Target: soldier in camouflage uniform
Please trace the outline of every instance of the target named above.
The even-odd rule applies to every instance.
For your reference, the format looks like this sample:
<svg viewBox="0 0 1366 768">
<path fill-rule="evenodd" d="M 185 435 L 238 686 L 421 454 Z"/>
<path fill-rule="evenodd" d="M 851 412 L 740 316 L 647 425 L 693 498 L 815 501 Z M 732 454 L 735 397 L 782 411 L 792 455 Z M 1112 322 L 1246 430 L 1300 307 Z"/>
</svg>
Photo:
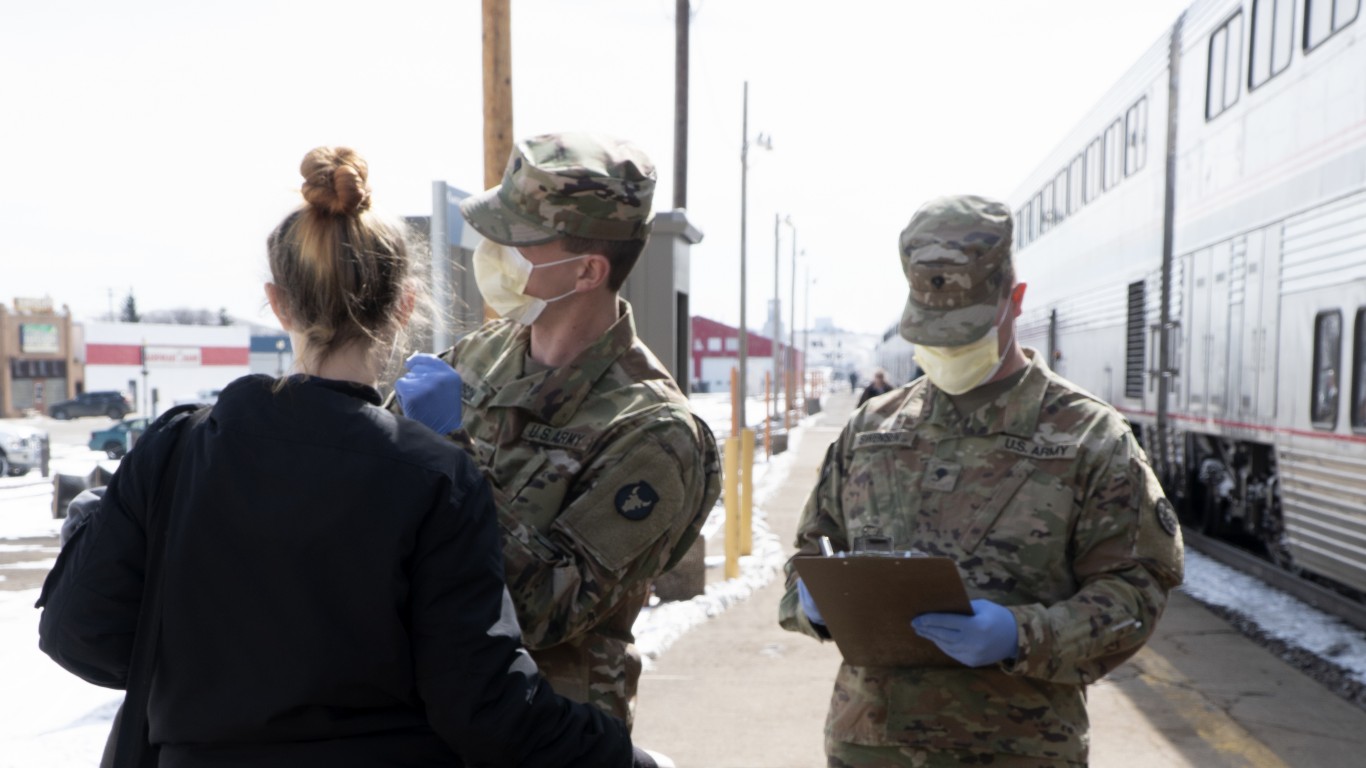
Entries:
<svg viewBox="0 0 1366 768">
<path fill-rule="evenodd" d="M 460 211 L 485 240 L 475 254 L 475 276 L 488 305 L 506 317 L 487 323 L 440 356 L 463 380 L 462 395 L 451 406 L 464 414 L 462 427 L 450 434 L 475 456 L 492 485 L 502 530 L 506 578 L 527 645 L 544 676 L 562 696 L 593 703 L 630 724 L 641 663 L 632 641 L 632 626 L 648 596 L 651 581 L 682 559 L 719 495 L 719 464 L 715 441 L 659 360 L 637 339 L 630 306 L 616 294 L 648 239 L 655 172 L 647 157 L 631 144 L 588 134 L 554 134 L 527 139 L 515 147 L 501 185 L 464 201 Z M 412 416 L 426 405 L 398 389 L 403 408 Z M 443 432 L 453 422 L 414 416 Z"/>
<path fill-rule="evenodd" d="M 1152 633 L 1170 591 L 1182 579 L 1182 546 L 1176 518 L 1128 425 L 1114 409 L 1050 371 L 1037 351 L 1020 348 L 1013 335 L 1025 287 L 1013 280 L 1010 213 L 1002 203 L 967 196 L 936 199 L 918 210 L 900 237 L 900 252 L 911 291 L 900 329 L 927 375 L 859 407 L 829 452 L 798 529 L 798 556 L 817 554 L 821 535 L 843 551 L 868 530 L 891 536 L 897 549 L 916 549 L 955 560 L 973 601 L 974 617 L 924 614 L 905 629 L 929 638 L 964 666 L 878 669 L 841 665 L 825 730 L 829 766 L 1084 766 L 1089 743 L 1083 689 L 1135 653 Z M 816 606 L 788 561 L 788 589 L 779 608 L 783 628 L 829 639 Z"/>
</svg>

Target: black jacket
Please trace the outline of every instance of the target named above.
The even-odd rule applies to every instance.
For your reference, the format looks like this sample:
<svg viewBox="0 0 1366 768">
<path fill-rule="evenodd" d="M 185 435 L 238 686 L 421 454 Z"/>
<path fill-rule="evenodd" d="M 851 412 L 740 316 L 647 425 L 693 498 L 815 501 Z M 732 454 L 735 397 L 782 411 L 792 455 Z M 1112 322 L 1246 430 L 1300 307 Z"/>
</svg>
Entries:
<svg viewBox="0 0 1366 768">
<path fill-rule="evenodd" d="M 588 706 L 570 704 L 549 691 L 520 643 L 520 631 L 504 586 L 499 535 L 488 486 L 463 450 L 419 424 L 379 408 L 379 395 L 370 387 L 296 376 L 277 394 L 269 377 L 248 375 L 223 390 L 209 418 L 183 436 L 181 468 L 169 508 L 162 633 L 149 707 L 151 740 L 162 745 L 161 766 L 433 766 L 466 765 L 631 765 L 631 745 L 623 724 Z M 169 456 L 169 443 L 184 416 L 155 424 L 123 461 L 98 510 L 64 548 L 41 593 L 40 647 L 61 665 L 96 685 L 124 688 L 143 587 L 146 511 Z"/>
</svg>

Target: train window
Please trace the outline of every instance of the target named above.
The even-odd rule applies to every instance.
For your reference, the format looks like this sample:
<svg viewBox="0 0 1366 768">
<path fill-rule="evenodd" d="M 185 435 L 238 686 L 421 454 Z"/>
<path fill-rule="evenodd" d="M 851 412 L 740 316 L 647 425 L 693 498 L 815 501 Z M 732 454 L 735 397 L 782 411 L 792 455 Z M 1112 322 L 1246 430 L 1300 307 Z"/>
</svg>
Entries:
<svg viewBox="0 0 1366 768">
<path fill-rule="evenodd" d="M 1366 309 L 1358 309 L 1355 316 L 1353 340 L 1352 384 L 1351 417 L 1351 425 L 1354 430 L 1366 430 Z"/>
<path fill-rule="evenodd" d="M 1340 311 L 1320 312 L 1315 318 L 1314 347 L 1314 364 L 1312 372 L 1312 386 L 1310 408 L 1311 421 L 1316 428 L 1333 429 L 1336 425 L 1340 387 L 1341 335 L 1342 316 Z"/>
<path fill-rule="evenodd" d="M 1146 162 L 1147 146 L 1147 108 L 1146 97 L 1142 97 L 1132 106 L 1127 110 L 1125 118 L 1125 133 L 1126 137 L 1124 167 L 1125 177 L 1142 169 Z"/>
<path fill-rule="evenodd" d="M 1251 46 L 1249 72 L 1249 90 L 1255 89 L 1288 67 L 1293 47 L 1293 33 L 1295 4 L 1294 0 L 1253 0 Z"/>
<path fill-rule="evenodd" d="M 1034 197 L 1031 207 L 1031 217 L 1030 221 L 1031 237 L 1036 238 L 1041 237 L 1046 230 L 1043 221 L 1044 216 L 1042 191 Z"/>
<path fill-rule="evenodd" d="M 1015 241 L 1014 246 L 1017 250 L 1023 248 L 1028 245 L 1028 241 L 1026 227 L 1026 223 L 1028 216 L 1028 204 L 1016 211 L 1014 217 L 1014 237 Z"/>
<path fill-rule="evenodd" d="M 1357 19 L 1360 11 L 1360 0 L 1305 0 L 1304 49 L 1308 51 L 1316 47 L 1325 40 Z"/>
<path fill-rule="evenodd" d="M 1102 160 L 1101 138 L 1096 138 L 1087 147 L 1085 158 L 1086 177 L 1085 188 L 1085 202 L 1089 203 L 1098 198 L 1101 192 Z"/>
<path fill-rule="evenodd" d="M 1054 193 L 1054 184 L 1050 182 L 1043 187 L 1038 199 L 1041 203 L 1040 226 L 1040 233 L 1047 232 L 1054 224 L 1055 220 L 1055 213 L 1053 209 Z"/>
<path fill-rule="evenodd" d="M 1053 184 L 1054 192 L 1053 202 L 1055 222 L 1061 222 L 1068 216 L 1068 170 L 1065 166 L 1057 175 Z"/>
<path fill-rule="evenodd" d="M 1068 184 L 1067 207 L 1069 215 L 1077 212 L 1084 206 L 1085 200 L 1083 195 L 1085 180 L 1084 170 L 1085 166 L 1084 155 L 1080 154 L 1072 160 L 1068 175 Z"/>
<path fill-rule="evenodd" d="M 1213 32 L 1210 38 L 1208 70 L 1206 116 L 1207 120 L 1217 116 L 1236 103 L 1240 94 L 1242 46 L 1242 14 L 1240 10 Z"/>
<path fill-rule="evenodd" d="M 1123 174 L 1124 152 L 1124 133 L 1121 121 L 1117 118 L 1106 130 L 1104 134 L 1104 154 L 1103 187 L 1107 192 L 1119 183 Z"/>
</svg>

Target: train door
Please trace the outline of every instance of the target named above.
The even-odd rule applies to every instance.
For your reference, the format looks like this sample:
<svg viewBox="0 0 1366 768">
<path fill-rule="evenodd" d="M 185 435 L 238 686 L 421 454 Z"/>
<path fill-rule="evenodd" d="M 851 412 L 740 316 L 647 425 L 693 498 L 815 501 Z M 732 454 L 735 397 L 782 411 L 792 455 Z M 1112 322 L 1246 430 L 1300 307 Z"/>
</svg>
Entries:
<svg viewBox="0 0 1366 768">
<path fill-rule="evenodd" d="M 1209 291 L 1206 299 L 1209 310 L 1209 323 L 1207 333 L 1207 413 L 1211 416 L 1223 416 L 1228 410 L 1228 385 L 1230 364 L 1231 333 L 1230 280 L 1234 259 L 1241 260 L 1243 248 L 1242 238 L 1214 245 L 1210 250 L 1210 268 Z"/>
<path fill-rule="evenodd" d="M 1186 389 L 1185 408 L 1190 414 L 1202 414 L 1206 413 L 1208 373 L 1209 341 L 1209 318 L 1210 310 L 1208 298 L 1211 270 L 1211 249 L 1206 248 L 1195 252 L 1188 257 L 1190 268 L 1189 292 L 1184 321 L 1187 359 L 1184 368 Z"/>
<path fill-rule="evenodd" d="M 1281 224 L 1247 235 L 1241 291 L 1234 290 L 1231 305 L 1235 325 L 1241 324 L 1240 335 L 1233 336 L 1231 354 L 1236 354 L 1236 387 L 1230 408 L 1241 421 L 1269 421 L 1275 414 L 1276 327 L 1279 310 L 1278 291 Z"/>
</svg>

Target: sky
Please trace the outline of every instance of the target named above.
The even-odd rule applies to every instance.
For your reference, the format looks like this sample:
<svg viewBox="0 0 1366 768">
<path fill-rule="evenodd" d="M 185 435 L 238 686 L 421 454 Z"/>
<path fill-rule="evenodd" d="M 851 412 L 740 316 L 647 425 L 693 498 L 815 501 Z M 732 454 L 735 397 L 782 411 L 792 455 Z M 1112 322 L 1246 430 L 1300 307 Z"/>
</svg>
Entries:
<svg viewBox="0 0 1366 768">
<path fill-rule="evenodd" d="M 6 233 L 0 240 L 0 302 L 47 296 L 82 320 L 104 315 L 131 291 L 140 309 L 207 308 L 255 322 L 272 322 L 263 299 L 265 236 L 298 202 L 298 163 L 310 148 L 328 143 L 352 146 L 368 159 L 377 208 L 394 215 L 428 215 L 434 179 L 474 192 L 483 186 L 481 12 L 479 0 L 313 0 L 188 3 L 169 0 L 48 0 L 0 9 L 1 205 Z M 828 317 L 850 331 L 881 332 L 899 317 L 906 290 L 896 251 L 897 236 L 921 202 L 941 194 L 973 192 L 1005 199 L 1188 5 L 1187 0 L 843 0 L 692 0 L 688 216 L 705 236 L 691 251 L 693 312 L 735 325 L 739 317 L 742 83 L 749 81 L 749 136 L 771 135 L 772 151 L 750 147 L 747 232 L 748 319 L 759 329 L 774 291 L 774 214 L 792 220 L 780 228 L 779 294 L 792 296 L 792 234 L 797 246 L 796 319 Z M 658 168 L 657 211 L 673 207 L 674 0 L 511 0 L 514 136 L 593 129 L 631 139 L 649 154 Z"/>
</svg>

